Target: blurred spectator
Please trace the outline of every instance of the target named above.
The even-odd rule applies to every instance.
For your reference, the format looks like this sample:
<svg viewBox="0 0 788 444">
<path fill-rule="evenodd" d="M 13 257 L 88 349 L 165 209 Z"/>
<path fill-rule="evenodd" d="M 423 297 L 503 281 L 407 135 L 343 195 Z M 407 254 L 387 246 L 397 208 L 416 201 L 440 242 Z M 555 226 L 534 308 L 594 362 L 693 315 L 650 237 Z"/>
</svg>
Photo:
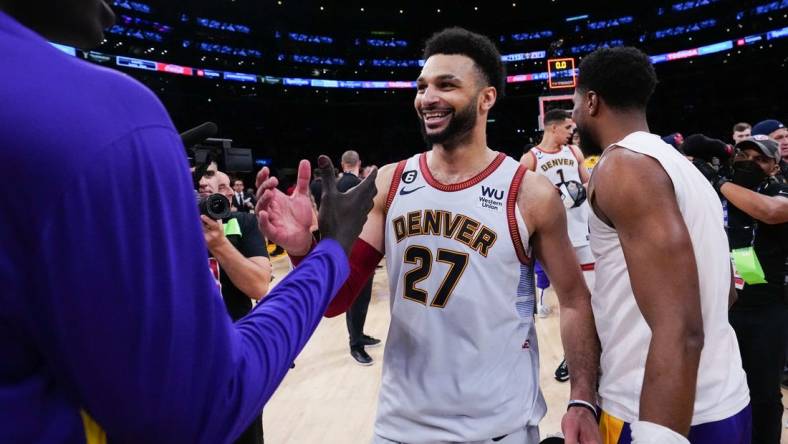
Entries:
<svg viewBox="0 0 788 444">
<path fill-rule="evenodd" d="M 249 212 L 254 209 L 254 198 L 253 193 L 244 192 L 244 183 L 242 179 L 235 179 L 233 182 L 233 193 L 231 203 L 238 211 L 245 212 Z"/>
<path fill-rule="evenodd" d="M 782 158 L 788 161 L 788 130 L 782 122 L 772 119 L 759 122 L 752 129 L 752 135 L 765 135 L 774 140 L 779 144 L 779 151 Z"/>
<path fill-rule="evenodd" d="M 363 330 L 371 298 L 372 284 L 374 278 L 374 274 L 365 285 L 356 300 L 346 313 L 346 322 L 349 336 L 350 354 L 360 365 L 373 365 L 373 360 L 365 350 L 365 346 L 376 346 L 380 344 L 380 340 L 364 334 Z M 343 173 L 337 184 L 337 190 L 343 192 L 353 188 L 361 182 L 359 176 L 361 161 L 358 152 L 349 150 L 342 154 L 341 165 Z"/>
<path fill-rule="evenodd" d="M 677 149 L 681 146 L 684 141 L 683 135 L 677 132 L 671 134 L 667 136 L 662 137 L 662 140 L 666 143 L 672 146 Z"/>
<path fill-rule="evenodd" d="M 734 145 L 735 144 L 751 136 L 751 125 L 745 122 L 741 122 L 734 125 L 733 130 L 732 137 Z"/>
</svg>

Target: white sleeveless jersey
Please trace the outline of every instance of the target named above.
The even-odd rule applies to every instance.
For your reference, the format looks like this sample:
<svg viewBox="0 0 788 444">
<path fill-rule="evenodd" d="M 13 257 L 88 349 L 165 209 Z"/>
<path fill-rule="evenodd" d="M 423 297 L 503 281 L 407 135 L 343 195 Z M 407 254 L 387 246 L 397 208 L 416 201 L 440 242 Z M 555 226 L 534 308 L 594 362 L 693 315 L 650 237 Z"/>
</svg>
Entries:
<svg viewBox="0 0 788 444">
<path fill-rule="evenodd" d="M 533 147 L 530 151 L 535 159 L 535 172 L 545 176 L 557 187 L 565 182 L 574 181 L 582 183 L 578 168 L 586 168 L 579 164 L 578 160 L 570 146 L 563 144 L 558 152 L 546 152 L 537 147 Z M 567 224 L 569 237 L 574 247 L 585 246 L 589 244 L 588 214 L 589 210 L 587 201 L 577 207 L 567 209 Z"/>
<path fill-rule="evenodd" d="M 425 153 L 401 162 L 394 174 L 385 221 L 385 253 L 390 285 L 391 320 L 383 364 L 383 372 L 375 430 L 376 434 L 387 439 L 411 444 L 478 441 L 505 435 L 529 425 L 536 425 L 546 412 L 546 406 L 539 388 L 538 349 L 533 322 L 534 302 L 534 284 L 526 228 L 516 204 L 516 198 L 525 169 L 502 153 L 478 176 L 460 184 L 442 185 L 429 174 Z"/>
<path fill-rule="evenodd" d="M 691 239 L 698 270 L 705 342 L 700 360 L 692 425 L 716 421 L 735 415 L 749 403 L 749 394 L 735 334 L 728 321 L 728 304 L 731 265 L 720 200 L 702 174 L 676 150 L 655 135 L 644 132 L 635 132 L 614 145 L 650 156 L 658 161 L 672 181 L 678 205 Z M 591 247 L 596 260 L 596 278 L 592 299 L 592 305 L 602 349 L 599 393 L 603 410 L 629 423 L 637 420 L 646 359 L 651 338 L 651 331 L 636 304 L 618 234 L 590 211 Z M 675 252 L 682 255 L 690 252 Z"/>
</svg>

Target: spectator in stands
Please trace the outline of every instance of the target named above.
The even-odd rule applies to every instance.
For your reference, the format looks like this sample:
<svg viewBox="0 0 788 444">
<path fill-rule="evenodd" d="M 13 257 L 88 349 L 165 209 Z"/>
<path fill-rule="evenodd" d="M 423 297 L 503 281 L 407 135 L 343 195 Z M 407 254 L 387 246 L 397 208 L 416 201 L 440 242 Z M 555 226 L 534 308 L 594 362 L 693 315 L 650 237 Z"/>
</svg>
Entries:
<svg viewBox="0 0 788 444">
<path fill-rule="evenodd" d="M 734 145 L 739 142 L 751 136 L 751 124 L 744 122 L 740 122 L 733 126 L 732 138 Z"/>
</svg>

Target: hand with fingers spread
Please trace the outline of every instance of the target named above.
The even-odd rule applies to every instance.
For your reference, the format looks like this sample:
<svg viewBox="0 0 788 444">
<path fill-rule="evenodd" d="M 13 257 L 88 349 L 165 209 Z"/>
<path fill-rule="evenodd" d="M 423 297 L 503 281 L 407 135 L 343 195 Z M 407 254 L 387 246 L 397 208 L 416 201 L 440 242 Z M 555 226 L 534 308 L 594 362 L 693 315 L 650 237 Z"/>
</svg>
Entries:
<svg viewBox="0 0 788 444">
<path fill-rule="evenodd" d="M 322 179 L 322 191 L 321 204 L 318 216 L 318 225 L 323 238 L 331 238 L 337 241 L 349 256 L 353 244 L 360 234 L 370 212 L 373 207 L 373 199 L 377 192 L 375 181 L 377 174 L 377 168 L 373 169 L 361 183 L 344 193 L 339 192 L 336 187 L 336 179 L 334 175 L 334 166 L 327 156 L 321 155 L 318 160 L 319 174 Z"/>
<path fill-rule="evenodd" d="M 269 169 L 265 167 L 259 172 L 256 179 L 257 193 L 256 211 L 260 230 L 266 238 L 285 249 L 290 255 L 302 256 L 309 252 L 312 242 L 312 235 L 310 228 L 313 220 L 312 205 L 310 197 L 309 184 L 311 176 L 311 167 L 309 161 L 303 159 L 299 165 L 296 187 L 291 196 L 286 195 L 276 188 L 278 184 L 277 178 L 271 177 Z"/>
</svg>

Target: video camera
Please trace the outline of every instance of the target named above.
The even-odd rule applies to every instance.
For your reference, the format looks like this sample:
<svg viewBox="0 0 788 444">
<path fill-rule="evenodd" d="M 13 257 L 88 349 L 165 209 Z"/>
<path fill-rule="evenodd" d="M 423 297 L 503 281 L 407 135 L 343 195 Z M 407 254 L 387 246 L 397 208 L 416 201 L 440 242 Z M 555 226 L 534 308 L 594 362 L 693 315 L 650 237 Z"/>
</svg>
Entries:
<svg viewBox="0 0 788 444">
<path fill-rule="evenodd" d="M 254 164 L 251 149 L 245 148 L 232 147 L 232 139 L 226 139 L 212 138 L 218 131 L 217 125 L 212 122 L 206 122 L 180 134 L 182 140 L 188 156 L 190 166 L 193 170 L 192 177 L 195 194 L 200 212 L 215 220 L 225 219 L 229 216 L 231 205 L 229 200 L 224 195 L 217 193 L 201 198 L 199 194 L 199 183 L 202 177 L 206 176 L 209 167 L 212 162 L 222 165 L 222 169 L 229 172 L 252 172 Z"/>
</svg>

